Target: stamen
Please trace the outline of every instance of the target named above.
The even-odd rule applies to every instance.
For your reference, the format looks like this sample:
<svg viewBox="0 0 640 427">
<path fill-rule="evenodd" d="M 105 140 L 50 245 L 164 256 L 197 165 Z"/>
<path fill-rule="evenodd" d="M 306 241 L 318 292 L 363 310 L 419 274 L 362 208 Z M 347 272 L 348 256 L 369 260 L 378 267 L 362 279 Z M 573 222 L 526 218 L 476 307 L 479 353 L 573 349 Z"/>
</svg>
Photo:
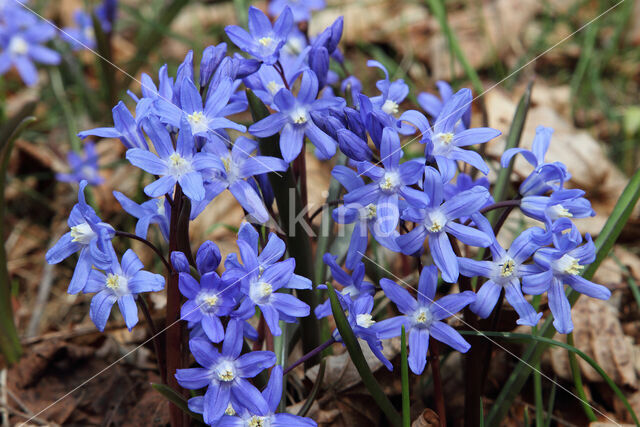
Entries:
<svg viewBox="0 0 640 427">
<path fill-rule="evenodd" d="M 356 316 L 356 324 L 364 328 L 368 328 L 375 324 L 375 320 L 372 319 L 372 315 L 370 314 L 360 314 Z"/>
<path fill-rule="evenodd" d="M 262 46 L 266 47 L 270 46 L 273 42 L 274 40 L 270 37 L 263 37 L 258 40 L 258 41 Z"/>
<path fill-rule="evenodd" d="M 398 113 L 399 111 L 399 105 L 395 102 L 393 100 L 387 99 L 384 103 L 381 108 L 385 113 L 393 115 Z"/>
</svg>

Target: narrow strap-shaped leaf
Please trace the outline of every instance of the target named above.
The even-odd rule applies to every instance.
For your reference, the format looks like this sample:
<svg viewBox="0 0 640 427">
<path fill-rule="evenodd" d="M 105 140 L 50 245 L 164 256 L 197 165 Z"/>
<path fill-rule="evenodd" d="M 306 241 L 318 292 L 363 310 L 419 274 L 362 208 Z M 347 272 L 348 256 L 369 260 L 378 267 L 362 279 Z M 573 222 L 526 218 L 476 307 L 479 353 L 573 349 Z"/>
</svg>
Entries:
<svg viewBox="0 0 640 427">
<path fill-rule="evenodd" d="M 401 369 L 402 391 L 402 415 L 403 427 L 410 427 L 411 423 L 410 410 L 410 396 L 409 383 L 408 360 L 405 328 L 403 324 L 401 332 Z"/>
<path fill-rule="evenodd" d="M 577 395 L 579 396 L 585 414 L 590 421 L 593 422 L 597 421 L 597 417 L 593 411 L 593 410 L 588 402 L 588 399 L 584 390 L 580 368 L 576 359 L 575 354 L 571 351 L 567 351 L 568 355 L 572 377 L 573 377 Z M 567 345 L 574 346 L 573 338 L 573 334 L 569 333 L 567 336 Z"/>
<path fill-rule="evenodd" d="M 463 335 L 470 335 L 496 337 L 513 340 L 538 341 L 551 346 L 561 347 L 579 356 L 593 368 L 603 379 L 615 394 L 623 403 L 637 426 L 640 426 L 640 422 L 625 395 L 615 383 L 598 364 L 595 360 L 577 348 L 567 343 L 540 336 L 520 333 L 500 332 L 491 332 L 466 330 L 459 332 Z"/>
<path fill-rule="evenodd" d="M 367 363 L 364 355 L 357 339 L 341 307 L 332 285 L 329 283 L 327 286 L 332 310 L 336 325 L 343 342 L 347 349 L 351 359 L 359 373 L 363 383 L 374 399 L 380 408 L 391 422 L 398 427 L 402 425 L 402 417 L 398 413 L 391 402 L 385 394 L 375 378 Z"/>
<path fill-rule="evenodd" d="M 0 351 L 9 365 L 15 363 L 20 357 L 22 350 L 13 317 L 13 311 L 11 301 L 11 284 L 7 264 L 7 260 L 4 243 L 4 212 L 6 204 L 4 199 L 6 172 L 10 156 L 15 140 L 26 127 L 36 119 L 30 116 L 24 117 L 33 111 L 35 104 L 28 104 L 15 117 L 10 120 L 0 132 L 2 138 L 0 148 Z"/>
<path fill-rule="evenodd" d="M 512 148 L 517 148 L 520 144 L 522 134 L 529 109 L 533 82 L 532 80 L 528 85 L 526 90 L 519 101 L 510 127 L 506 142 L 505 151 Z M 495 202 L 506 200 L 515 158 L 512 158 L 507 167 L 500 169 L 498 176 L 493 189 L 493 197 Z M 493 226 L 497 222 L 499 210 L 489 212 L 487 217 Z"/>
<path fill-rule="evenodd" d="M 323 359 L 320 363 L 320 365 L 316 379 L 311 391 L 305 402 L 302 407 L 297 414 L 297 415 L 302 417 L 306 416 L 314 401 L 317 396 L 323 381 L 326 365 L 326 359 Z"/>
<path fill-rule="evenodd" d="M 583 272 L 583 277 L 590 280 L 599 266 L 609 253 L 629 218 L 640 196 L 640 170 L 638 168 L 623 191 L 607 221 L 595 241 L 596 253 L 596 260 Z M 487 418 L 487 425 L 499 425 L 527 380 L 531 372 L 531 366 L 539 359 L 547 346 L 540 342 L 534 342 L 529 345 L 523 354 L 520 361 L 516 366 L 496 398 Z M 552 323 L 554 318 L 550 315 L 539 329 L 541 337 L 550 338 L 555 332 Z M 572 289 L 568 289 L 567 295 L 572 306 L 580 295 Z"/>
<path fill-rule="evenodd" d="M 152 383 L 151 386 L 157 391 L 161 394 L 167 399 L 174 404 L 184 412 L 194 419 L 199 421 L 203 423 L 204 421 L 202 415 L 193 412 L 188 408 L 188 404 L 186 399 L 181 395 L 171 388 L 166 385 L 157 383 Z"/>
</svg>

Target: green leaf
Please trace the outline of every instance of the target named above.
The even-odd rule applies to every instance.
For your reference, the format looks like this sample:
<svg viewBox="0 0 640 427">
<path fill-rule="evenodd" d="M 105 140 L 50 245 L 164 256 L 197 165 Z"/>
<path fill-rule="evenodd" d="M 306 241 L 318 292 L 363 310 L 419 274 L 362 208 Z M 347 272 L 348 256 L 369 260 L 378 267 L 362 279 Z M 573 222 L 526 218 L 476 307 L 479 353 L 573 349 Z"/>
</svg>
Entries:
<svg viewBox="0 0 640 427">
<path fill-rule="evenodd" d="M 6 173 L 10 156 L 15 140 L 27 126 L 37 119 L 30 115 L 35 108 L 35 103 L 28 103 L 0 130 L 0 154 L 0 351 L 8 364 L 16 363 L 22 352 L 21 345 L 15 325 L 11 300 L 11 283 L 8 270 L 4 241 L 5 211 L 6 204 L 4 200 Z"/>
<path fill-rule="evenodd" d="M 409 384 L 408 361 L 406 338 L 405 328 L 403 324 L 401 331 L 401 369 L 402 391 L 402 413 L 403 427 L 410 427 L 411 423 L 410 410 L 410 395 Z"/>
<path fill-rule="evenodd" d="M 332 311 L 336 325 L 343 342 L 347 349 L 351 359 L 355 366 L 365 386 L 372 396 L 380 408 L 391 422 L 396 426 L 400 427 L 402 424 L 402 417 L 398 413 L 391 402 L 385 394 L 375 378 L 367 363 L 359 343 L 342 309 L 332 285 L 328 283 L 328 290 Z"/>
<path fill-rule="evenodd" d="M 171 388 L 164 384 L 152 383 L 151 387 L 157 391 L 174 404 L 184 412 L 194 419 L 203 423 L 204 421 L 202 415 L 192 412 L 188 407 L 187 399 L 183 396 Z"/>
<path fill-rule="evenodd" d="M 463 335 L 469 335 L 495 337 L 513 340 L 537 341 L 549 345 L 563 348 L 579 356 L 593 368 L 603 379 L 615 394 L 622 402 L 628 411 L 636 425 L 640 427 L 640 422 L 625 395 L 615 383 L 597 363 L 596 361 L 586 354 L 572 345 L 545 337 L 534 335 L 518 333 L 502 332 L 490 332 L 465 330 L 459 332 Z"/>
<path fill-rule="evenodd" d="M 586 415 L 589 421 L 593 422 L 597 421 L 597 417 L 593 411 L 593 410 L 588 402 L 588 399 L 584 390 L 580 369 L 574 353 L 572 351 L 568 351 L 569 362 L 577 394 L 581 401 L 581 404 Z M 569 333 L 567 336 L 567 344 L 573 347 L 573 334 Z"/>
<path fill-rule="evenodd" d="M 323 381 L 325 372 L 326 364 L 326 359 L 323 359 L 320 363 L 320 365 L 316 379 L 311 391 L 305 402 L 297 414 L 297 416 L 305 417 L 314 402 L 317 396 Z"/>
<path fill-rule="evenodd" d="M 456 56 L 466 74 L 471 81 L 474 91 L 478 94 L 483 93 L 483 85 L 476 71 L 467 60 L 456 36 L 447 21 L 446 11 L 443 0 L 427 0 L 430 9 L 438 21 L 442 30 L 444 33 L 450 48 L 454 56 Z"/>
<path fill-rule="evenodd" d="M 629 218 L 640 196 L 640 170 L 638 168 L 625 188 L 603 228 L 595 241 L 596 253 L 596 260 L 583 272 L 583 277 L 590 280 L 599 266 L 609 253 Z M 524 386 L 531 372 L 531 366 L 536 364 L 547 346 L 538 342 L 530 344 L 523 354 L 520 361 L 513 370 L 496 399 L 487 418 L 487 425 L 499 425 L 511 406 L 514 400 Z M 553 317 L 549 316 L 539 330 L 542 337 L 550 338 L 556 331 L 552 325 Z M 572 306 L 577 301 L 579 294 L 570 288 L 567 293 L 569 301 Z"/>
<path fill-rule="evenodd" d="M 513 148 L 517 148 L 520 144 L 522 134 L 530 106 L 530 103 L 533 81 L 531 81 L 519 102 L 510 127 L 504 151 Z M 506 168 L 501 168 L 497 179 L 493 189 L 493 197 L 496 202 L 506 200 L 515 158 L 512 159 Z M 498 218 L 497 214 L 499 211 L 495 210 L 490 212 L 487 217 L 494 226 Z"/>
</svg>

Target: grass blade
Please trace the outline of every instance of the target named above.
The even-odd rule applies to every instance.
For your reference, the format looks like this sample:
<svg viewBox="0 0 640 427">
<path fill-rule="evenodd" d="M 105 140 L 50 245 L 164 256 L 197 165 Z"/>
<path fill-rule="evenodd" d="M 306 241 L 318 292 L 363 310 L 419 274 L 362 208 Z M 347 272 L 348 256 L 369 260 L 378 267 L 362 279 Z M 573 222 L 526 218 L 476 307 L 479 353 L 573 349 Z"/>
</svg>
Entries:
<svg viewBox="0 0 640 427">
<path fill-rule="evenodd" d="M 403 427 L 410 427 L 411 423 L 410 410 L 410 395 L 409 384 L 408 361 L 406 338 L 405 328 L 403 324 L 401 334 L 401 369 L 402 391 L 402 413 Z"/>
<path fill-rule="evenodd" d="M 517 148 L 520 144 L 522 134 L 526 120 L 530 105 L 531 95 L 533 84 L 532 80 L 528 85 L 525 92 L 519 101 L 510 127 L 506 142 L 505 151 L 512 148 Z M 508 189 L 515 159 L 514 157 L 507 167 L 500 169 L 496 182 L 493 189 L 493 197 L 496 202 L 506 200 L 508 193 Z M 487 217 L 491 224 L 495 226 L 498 216 L 498 209 L 488 213 Z"/>
<path fill-rule="evenodd" d="M 596 253 L 596 259 L 585 271 L 582 276 L 590 280 L 599 266 L 609 253 L 629 218 L 640 196 L 640 170 L 638 168 L 623 191 L 607 221 L 595 241 Z M 487 425 L 499 425 L 527 380 L 531 372 L 530 365 L 534 365 L 540 358 L 546 346 L 536 342 L 529 345 L 523 354 L 520 361 L 516 366 L 496 398 L 487 419 Z M 539 328 L 541 336 L 547 339 L 553 335 L 555 331 L 552 325 L 553 317 L 549 316 L 543 325 Z M 570 289 L 567 293 L 571 305 L 575 304 L 579 294 Z"/>
<path fill-rule="evenodd" d="M 438 21 L 447 39 L 449 47 L 457 58 L 463 69 L 470 80 L 474 89 L 477 94 L 483 93 L 483 85 L 476 71 L 467 60 L 456 36 L 449 25 L 447 19 L 445 6 L 443 0 L 427 0 L 430 9 Z"/>
<path fill-rule="evenodd" d="M 549 395 L 549 399 L 547 411 L 547 416 L 546 420 L 545 425 L 544 427 L 550 427 L 553 419 L 553 411 L 555 403 L 555 398 L 557 390 L 557 377 L 554 377 L 554 382 L 553 380 L 552 388 Z"/>
<path fill-rule="evenodd" d="M 592 367 L 603 379 L 614 393 L 622 402 L 628 411 L 636 425 L 640 427 L 640 423 L 634 411 L 623 392 L 621 390 L 602 368 L 598 365 L 596 361 L 586 354 L 572 345 L 545 337 L 541 336 L 520 333 L 500 332 L 490 332 L 465 330 L 459 332 L 463 335 L 470 335 L 495 337 L 513 340 L 538 341 L 549 346 L 554 346 L 563 348 L 580 357 Z"/>
<path fill-rule="evenodd" d="M 592 422 L 597 421 L 597 418 L 591 407 L 588 403 L 588 399 L 584 390 L 579 366 L 574 353 L 568 350 L 568 354 L 571 371 L 575 386 L 577 395 L 580 397 L 582 406 L 586 416 Z M 573 338 L 573 334 L 569 333 L 567 336 L 567 345 L 574 346 Z"/>
<path fill-rule="evenodd" d="M 327 284 L 332 311 L 337 328 L 348 351 L 351 359 L 359 373 L 363 383 L 381 409 L 392 424 L 398 427 L 402 425 L 402 418 L 379 385 L 368 365 L 355 334 L 351 328 L 339 302 L 333 287 L 331 284 Z"/>
<path fill-rule="evenodd" d="M 174 404 L 184 412 L 194 419 L 204 423 L 202 415 L 193 412 L 188 408 L 188 404 L 186 399 L 181 395 L 175 391 L 171 388 L 163 384 L 153 383 L 151 385 L 153 389 L 157 391 Z"/>
<path fill-rule="evenodd" d="M 0 143 L 0 240 L 0 351 L 8 364 L 13 364 L 19 359 L 22 349 L 13 318 L 13 310 L 11 302 L 11 283 L 8 270 L 4 241 L 4 229 L 5 221 L 4 216 L 6 204 L 4 198 L 6 172 L 10 156 L 15 140 L 26 127 L 36 119 L 28 114 L 32 113 L 35 107 L 35 103 L 29 103 L 13 118 L 5 125 L 0 134 L 1 138 Z"/>
</svg>

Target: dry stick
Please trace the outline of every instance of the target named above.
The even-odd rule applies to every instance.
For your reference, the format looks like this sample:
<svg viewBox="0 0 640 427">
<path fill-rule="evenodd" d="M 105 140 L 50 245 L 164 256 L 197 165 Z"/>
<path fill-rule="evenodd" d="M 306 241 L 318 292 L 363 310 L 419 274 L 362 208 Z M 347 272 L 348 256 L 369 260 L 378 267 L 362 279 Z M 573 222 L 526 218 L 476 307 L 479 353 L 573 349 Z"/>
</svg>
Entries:
<svg viewBox="0 0 640 427">
<path fill-rule="evenodd" d="M 168 273 L 171 273 L 173 270 L 172 266 L 168 262 L 162 253 L 157 247 L 147 240 L 138 236 L 134 234 L 122 231 L 116 231 L 114 235 L 121 237 L 125 237 L 142 242 L 143 243 L 154 251 L 159 257 L 167 269 Z M 173 212 L 172 215 L 173 217 Z"/>
<path fill-rule="evenodd" d="M 440 372 L 439 356 L 439 351 L 438 342 L 432 338 L 430 338 L 429 349 L 429 361 L 431 366 L 433 378 L 434 396 L 437 411 L 440 421 L 440 425 L 446 425 L 446 419 L 445 404 L 442 383 Z"/>
</svg>

